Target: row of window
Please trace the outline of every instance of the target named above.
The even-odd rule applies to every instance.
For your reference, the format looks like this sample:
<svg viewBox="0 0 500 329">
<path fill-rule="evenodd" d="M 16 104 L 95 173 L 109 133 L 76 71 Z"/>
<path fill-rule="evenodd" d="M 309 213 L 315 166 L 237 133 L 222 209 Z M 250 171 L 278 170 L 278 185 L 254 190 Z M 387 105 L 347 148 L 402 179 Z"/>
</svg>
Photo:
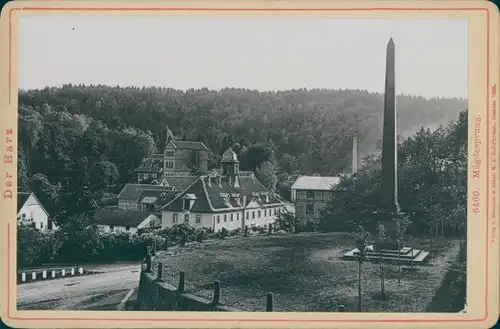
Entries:
<svg viewBox="0 0 500 329">
<path fill-rule="evenodd" d="M 170 157 L 174 156 L 174 151 L 170 150 L 167 150 L 166 152 L 166 156 Z"/>
<path fill-rule="evenodd" d="M 265 217 L 278 214 L 277 213 L 277 208 L 274 208 L 270 209 L 264 209 L 264 213 L 263 211 L 264 217 Z M 257 218 L 261 218 L 262 213 L 261 210 L 258 210 L 257 212 L 254 210 L 255 211 L 251 211 L 252 219 L 255 219 L 256 217 L 256 213 L 257 213 Z M 246 214 L 246 218 L 247 220 L 250 219 L 250 211 L 247 211 Z"/>
<path fill-rule="evenodd" d="M 172 161 L 166 161 L 166 165 L 165 163 L 166 168 L 174 168 L 174 162 Z"/>
<path fill-rule="evenodd" d="M 191 214 L 187 213 L 185 214 L 184 215 L 184 222 L 186 223 L 190 223 L 190 215 Z M 179 219 L 177 218 L 179 217 L 177 213 L 174 213 L 173 216 L 173 224 L 177 224 Z M 201 215 L 196 215 L 195 218 L 195 223 L 199 224 L 200 222 L 201 224 Z"/>
<path fill-rule="evenodd" d="M 230 219 L 230 221 L 234 221 L 235 217 L 237 222 L 238 221 L 240 220 L 240 213 L 236 213 L 236 216 L 234 216 L 234 213 L 230 213 L 230 214 L 222 214 L 224 222 L 227 222 L 228 220 L 228 216 Z M 221 215 L 214 215 L 214 219 L 215 219 L 217 223 L 220 223 L 221 219 Z"/>
</svg>

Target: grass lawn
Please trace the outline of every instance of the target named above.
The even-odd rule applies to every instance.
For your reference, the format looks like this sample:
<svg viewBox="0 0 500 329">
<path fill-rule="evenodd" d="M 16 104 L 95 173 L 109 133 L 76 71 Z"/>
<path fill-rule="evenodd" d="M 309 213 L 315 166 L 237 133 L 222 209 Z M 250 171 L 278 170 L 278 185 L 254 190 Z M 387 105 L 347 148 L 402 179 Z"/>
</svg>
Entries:
<svg viewBox="0 0 500 329">
<path fill-rule="evenodd" d="M 320 233 L 285 235 L 237 237 L 222 240 L 191 244 L 179 249 L 172 249 L 155 258 L 153 265 L 154 270 L 160 260 L 164 265 L 164 280 L 177 287 L 179 270 L 185 271 L 186 279 L 186 291 L 211 300 L 214 279 L 221 282 L 221 303 L 247 311 L 265 311 L 266 292 L 274 293 L 274 311 L 279 312 L 305 311 L 310 312 L 323 312 L 336 311 L 338 304 L 346 305 L 346 312 L 355 312 L 357 308 L 358 281 L 357 262 L 341 260 L 342 255 L 356 245 L 351 236 L 339 233 L 321 234 Z M 439 239 L 434 242 L 435 250 L 426 265 L 421 265 L 416 273 L 403 273 L 399 285 L 397 278 L 397 265 L 385 265 L 387 270 L 385 287 L 389 298 L 385 302 L 373 298 L 380 290 L 379 265 L 364 262 L 362 272 L 363 312 L 424 312 L 440 287 L 448 268 L 458 255 L 459 245 L 457 240 Z M 427 241 L 412 239 L 414 247 L 429 250 Z M 460 309 L 447 311 L 458 312 Z"/>
</svg>

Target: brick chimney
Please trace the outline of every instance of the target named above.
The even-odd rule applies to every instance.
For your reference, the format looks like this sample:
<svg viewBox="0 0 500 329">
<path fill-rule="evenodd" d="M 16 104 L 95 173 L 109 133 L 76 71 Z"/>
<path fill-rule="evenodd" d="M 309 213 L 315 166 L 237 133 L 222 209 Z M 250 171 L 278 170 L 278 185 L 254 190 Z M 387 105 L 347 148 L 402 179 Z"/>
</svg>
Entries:
<svg viewBox="0 0 500 329">
<path fill-rule="evenodd" d="M 353 139 L 352 158 L 352 174 L 355 174 L 358 170 L 358 159 L 357 142 L 357 134 L 353 135 Z"/>
</svg>

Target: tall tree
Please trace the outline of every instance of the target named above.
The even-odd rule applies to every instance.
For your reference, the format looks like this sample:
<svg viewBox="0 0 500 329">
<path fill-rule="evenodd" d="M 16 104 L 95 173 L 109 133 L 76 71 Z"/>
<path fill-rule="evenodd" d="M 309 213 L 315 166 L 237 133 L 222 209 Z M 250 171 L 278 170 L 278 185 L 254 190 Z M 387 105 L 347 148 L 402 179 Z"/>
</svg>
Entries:
<svg viewBox="0 0 500 329">
<path fill-rule="evenodd" d="M 256 171 L 256 175 L 259 181 L 265 186 L 272 191 L 274 191 L 276 187 L 277 179 L 276 172 L 277 174 L 277 169 L 275 165 L 271 162 L 269 161 L 264 161 Z"/>
</svg>

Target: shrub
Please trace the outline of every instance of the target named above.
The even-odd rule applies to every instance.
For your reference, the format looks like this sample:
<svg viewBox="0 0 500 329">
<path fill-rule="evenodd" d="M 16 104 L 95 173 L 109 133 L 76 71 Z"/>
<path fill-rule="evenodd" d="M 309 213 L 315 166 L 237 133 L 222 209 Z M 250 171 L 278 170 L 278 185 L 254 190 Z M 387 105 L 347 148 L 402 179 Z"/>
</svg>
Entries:
<svg viewBox="0 0 500 329">
<path fill-rule="evenodd" d="M 34 228 L 25 226 L 18 226 L 17 231 L 17 263 L 19 268 L 32 267 L 57 260 L 61 243 L 62 243 L 56 234 L 52 231 L 42 232 Z"/>
</svg>

